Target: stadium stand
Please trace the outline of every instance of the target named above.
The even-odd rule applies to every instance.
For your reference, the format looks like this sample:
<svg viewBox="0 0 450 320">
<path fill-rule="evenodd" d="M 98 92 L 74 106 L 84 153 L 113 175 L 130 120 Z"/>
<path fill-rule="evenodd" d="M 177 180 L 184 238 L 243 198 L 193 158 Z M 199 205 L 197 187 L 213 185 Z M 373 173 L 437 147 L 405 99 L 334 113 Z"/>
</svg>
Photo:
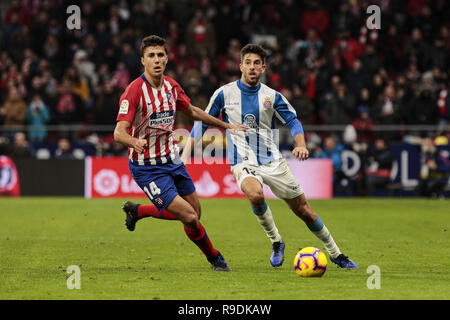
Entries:
<svg viewBox="0 0 450 320">
<path fill-rule="evenodd" d="M 139 62 L 140 38 L 150 34 L 157 34 L 167 39 L 169 52 L 168 74 L 178 80 L 196 105 L 204 107 L 216 88 L 239 77 L 239 49 L 248 42 L 261 42 L 270 53 L 263 81 L 285 95 L 295 108 L 307 131 L 307 139 L 311 150 L 322 149 L 327 137 L 331 136 L 366 159 L 373 149 L 375 138 L 382 138 L 389 144 L 401 142 L 420 146 L 425 138 L 431 138 L 436 146 L 448 145 L 450 137 L 450 78 L 450 2 L 442 0 L 369 1 L 382 9 L 381 29 L 368 30 L 366 26 L 368 0 L 329 1 L 305 0 L 301 1 L 287 0 L 267 1 L 248 0 L 234 1 L 202 0 L 78 1 L 81 11 L 81 29 L 69 30 L 66 26 L 66 8 L 73 3 L 63 0 L 14 0 L 0 4 L 0 154 L 17 154 L 14 141 L 18 132 L 25 132 L 26 136 L 21 146 L 38 158 L 57 157 L 56 146 L 64 138 L 77 150 L 76 157 L 95 155 L 105 156 L 126 154 L 126 150 L 113 143 L 112 133 L 118 108 L 117 101 L 127 84 L 142 72 Z M 192 123 L 179 115 L 176 127 L 191 129 Z M 279 143 L 289 150 L 289 142 L 283 140 Z M 388 187 L 395 191 L 396 183 Z"/>
</svg>

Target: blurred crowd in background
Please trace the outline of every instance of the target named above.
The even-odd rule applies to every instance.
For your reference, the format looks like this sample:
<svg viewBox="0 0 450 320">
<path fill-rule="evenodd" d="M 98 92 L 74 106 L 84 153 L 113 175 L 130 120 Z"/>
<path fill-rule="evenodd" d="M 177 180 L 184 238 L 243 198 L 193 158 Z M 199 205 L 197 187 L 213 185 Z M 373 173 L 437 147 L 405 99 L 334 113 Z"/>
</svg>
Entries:
<svg viewBox="0 0 450 320">
<path fill-rule="evenodd" d="M 166 74 L 176 79 L 190 96 L 194 105 L 205 108 L 214 90 L 226 83 L 239 78 L 240 48 L 250 42 L 261 43 L 268 50 L 267 69 L 262 81 L 283 94 L 291 103 L 304 125 L 338 125 L 337 130 L 309 131 L 307 139 L 314 157 L 333 157 L 343 144 L 349 144 L 368 158 L 377 152 L 379 145 L 402 141 L 434 146 L 448 144 L 450 117 L 450 2 L 445 0 L 326 0 L 195 0 L 77 1 L 81 11 L 81 29 L 69 30 L 65 22 L 69 16 L 65 9 L 75 1 L 55 0 L 13 0 L 0 2 L 0 153 L 23 157 L 35 157 L 37 147 L 45 144 L 55 146 L 51 156 L 72 158 L 71 144 L 88 144 L 100 155 L 124 155 L 126 150 L 112 141 L 112 130 L 117 114 L 119 97 L 128 84 L 142 73 L 139 52 L 140 40 L 147 35 L 156 34 L 167 39 L 169 59 Z M 368 30 L 366 8 L 375 3 L 381 10 L 381 29 Z M 81 125 L 76 132 L 47 130 L 45 126 Z M 178 114 L 175 127 L 190 129 L 192 122 Z M 396 126 L 397 130 L 374 131 L 378 124 Z M 417 126 L 417 130 L 402 130 L 402 125 Z M 16 129 L 22 125 L 29 125 L 28 130 Z M 438 129 L 421 129 L 425 124 Z M 90 130 L 95 125 L 99 130 Z"/>
</svg>

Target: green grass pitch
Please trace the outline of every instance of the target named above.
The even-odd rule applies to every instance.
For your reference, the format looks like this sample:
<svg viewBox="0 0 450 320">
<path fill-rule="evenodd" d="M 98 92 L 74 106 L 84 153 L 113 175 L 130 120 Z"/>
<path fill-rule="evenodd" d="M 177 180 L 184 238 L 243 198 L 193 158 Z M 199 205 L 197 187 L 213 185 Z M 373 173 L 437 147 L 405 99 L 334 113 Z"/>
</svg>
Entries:
<svg viewBox="0 0 450 320">
<path fill-rule="evenodd" d="M 89 200 L 78 198 L 28 198 L 12 199 L 0 198 L 0 299 L 149 299 L 174 300 L 195 299 L 243 300 L 366 299 L 450 299 L 450 202 L 446 200 L 402 199 L 339 199 L 310 201 L 313 208 L 321 217 L 342 250 L 359 264 L 360 270 L 341 270 L 330 262 L 323 278 L 299 278 L 293 270 L 293 258 L 300 247 L 315 246 L 323 249 L 322 244 L 288 208 L 284 202 L 276 200 L 268 201 L 281 234 L 286 241 L 286 260 L 281 268 L 272 268 L 269 263 L 271 244 L 254 217 L 247 200 L 201 200 L 203 213 L 201 220 L 215 246 L 223 253 L 233 270 L 229 273 L 213 272 L 199 249 L 186 237 L 180 222 L 149 218 L 139 221 L 134 232 L 130 232 L 125 228 L 121 199 Z M 67 289 L 67 268 L 70 264 L 80 266 L 81 289 Z M 371 264 L 380 268 L 380 289 L 368 289 L 367 282 L 371 274 L 366 271 Z"/>
</svg>

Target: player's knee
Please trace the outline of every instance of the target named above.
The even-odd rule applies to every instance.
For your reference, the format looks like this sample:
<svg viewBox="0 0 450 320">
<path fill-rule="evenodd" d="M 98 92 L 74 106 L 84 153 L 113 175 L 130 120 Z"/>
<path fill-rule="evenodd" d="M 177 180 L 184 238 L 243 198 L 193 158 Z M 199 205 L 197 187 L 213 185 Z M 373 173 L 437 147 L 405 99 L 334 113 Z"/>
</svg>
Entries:
<svg viewBox="0 0 450 320">
<path fill-rule="evenodd" d="M 184 225 L 185 225 L 189 228 L 196 228 L 198 224 L 199 219 L 196 212 L 193 209 L 192 212 L 186 213 L 188 214 L 183 215 L 182 221 Z"/>
<path fill-rule="evenodd" d="M 247 193 L 247 196 L 253 207 L 259 207 L 263 205 L 264 203 L 264 196 L 262 190 L 256 190 Z"/>
</svg>

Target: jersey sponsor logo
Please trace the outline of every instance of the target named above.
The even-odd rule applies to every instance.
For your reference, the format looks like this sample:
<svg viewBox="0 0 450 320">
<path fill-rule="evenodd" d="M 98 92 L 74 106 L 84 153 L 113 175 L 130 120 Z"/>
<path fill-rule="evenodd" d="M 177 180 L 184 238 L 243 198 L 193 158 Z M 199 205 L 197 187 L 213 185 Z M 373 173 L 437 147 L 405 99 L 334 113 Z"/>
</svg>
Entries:
<svg viewBox="0 0 450 320">
<path fill-rule="evenodd" d="M 150 119 L 150 126 L 156 126 L 161 125 L 168 124 L 172 123 L 174 119 L 173 120 L 174 111 L 172 110 L 168 110 L 170 111 L 165 111 L 151 114 Z"/>
<path fill-rule="evenodd" d="M 244 122 L 249 128 L 256 129 L 258 128 L 255 115 L 251 114 L 246 114 L 244 117 Z"/>
<path fill-rule="evenodd" d="M 226 106 L 236 106 L 240 104 L 239 102 L 235 101 L 228 101 L 230 102 L 226 102 L 225 105 Z"/>
<path fill-rule="evenodd" d="M 121 103 L 119 111 L 119 114 L 128 114 L 129 104 L 128 100 L 124 99 Z"/>
<path fill-rule="evenodd" d="M 263 104 L 264 108 L 268 109 L 272 107 L 272 103 L 269 97 L 268 97 L 266 98 L 265 99 L 265 100 Z"/>
</svg>

